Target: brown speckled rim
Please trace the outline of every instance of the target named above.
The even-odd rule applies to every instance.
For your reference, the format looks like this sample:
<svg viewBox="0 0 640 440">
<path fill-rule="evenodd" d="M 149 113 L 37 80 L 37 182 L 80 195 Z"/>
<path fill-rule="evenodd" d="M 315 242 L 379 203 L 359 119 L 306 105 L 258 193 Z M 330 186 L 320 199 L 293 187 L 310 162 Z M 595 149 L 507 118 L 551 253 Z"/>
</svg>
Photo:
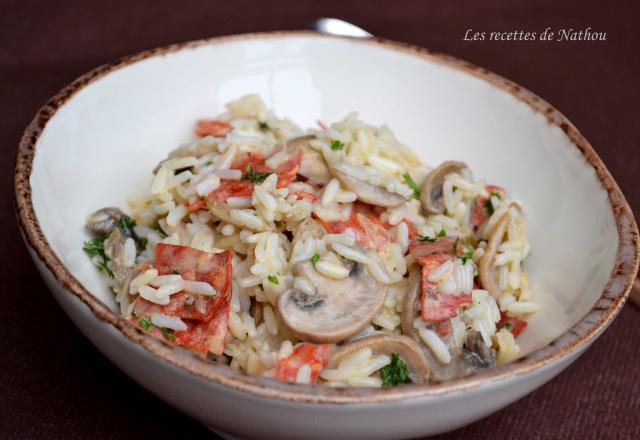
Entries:
<svg viewBox="0 0 640 440">
<path fill-rule="evenodd" d="M 33 207 L 30 179 L 38 139 L 48 122 L 62 106 L 80 90 L 109 73 L 148 58 L 198 46 L 221 44 L 234 41 L 305 37 L 332 40 L 345 40 L 345 38 L 320 34 L 309 31 L 279 31 L 226 36 L 171 45 L 142 52 L 99 67 L 78 78 L 49 100 L 38 112 L 23 134 L 18 150 L 14 177 L 16 210 L 27 244 L 51 272 L 60 286 L 86 304 L 98 319 L 113 326 L 129 339 L 166 361 L 191 373 L 219 384 L 257 396 L 293 402 L 324 404 L 365 404 L 397 401 L 404 399 L 442 395 L 471 389 L 486 384 L 524 375 L 567 356 L 583 348 L 601 333 L 616 315 L 624 304 L 637 273 L 640 255 L 637 227 L 631 210 L 620 189 L 590 144 L 574 126 L 558 111 L 539 97 L 518 85 L 487 70 L 456 58 L 419 47 L 378 38 L 364 39 L 347 39 L 357 45 L 372 45 L 439 63 L 482 79 L 512 95 L 546 117 L 549 122 L 563 130 L 586 160 L 594 169 L 608 197 L 615 218 L 619 239 L 614 268 L 602 294 L 591 311 L 572 328 L 547 346 L 511 364 L 496 368 L 470 377 L 432 385 L 410 385 L 381 390 L 363 389 L 337 389 L 316 385 L 294 385 L 236 372 L 225 366 L 213 365 L 179 348 L 174 348 L 144 333 L 111 310 L 85 289 L 82 285 L 66 268 L 50 247 L 40 227 Z"/>
</svg>

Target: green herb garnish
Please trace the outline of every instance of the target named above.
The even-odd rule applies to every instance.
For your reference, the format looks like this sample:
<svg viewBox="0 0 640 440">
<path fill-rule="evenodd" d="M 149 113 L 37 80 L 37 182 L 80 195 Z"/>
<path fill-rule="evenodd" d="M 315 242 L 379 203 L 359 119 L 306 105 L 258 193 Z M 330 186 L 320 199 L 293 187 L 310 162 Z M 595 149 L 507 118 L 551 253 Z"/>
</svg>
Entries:
<svg viewBox="0 0 640 440">
<path fill-rule="evenodd" d="M 511 331 L 512 327 L 513 327 L 512 323 L 508 322 L 507 322 L 500 328 L 505 328 L 506 330 Z"/>
<path fill-rule="evenodd" d="M 258 128 L 263 131 L 266 130 L 268 130 L 270 128 L 267 122 L 262 121 L 258 121 Z"/>
<path fill-rule="evenodd" d="M 175 335 L 173 330 L 163 327 L 157 327 L 166 339 L 173 342 L 175 339 Z"/>
<path fill-rule="evenodd" d="M 459 239 L 456 239 L 453 246 L 454 255 L 461 260 L 463 265 L 469 260 L 472 259 L 474 251 L 473 247 L 467 244 L 459 244 Z M 459 251 L 459 248 L 462 248 L 462 252 Z"/>
<path fill-rule="evenodd" d="M 443 227 L 437 234 L 437 237 L 445 237 L 447 236 L 447 232 L 446 231 Z"/>
<path fill-rule="evenodd" d="M 337 139 L 332 139 L 330 145 L 331 149 L 334 151 L 338 151 L 343 149 L 345 145 L 343 142 Z"/>
<path fill-rule="evenodd" d="M 139 248 L 142 250 L 145 250 L 148 243 L 148 239 L 147 238 L 143 238 L 138 241 Z"/>
<path fill-rule="evenodd" d="M 491 199 L 494 195 L 495 196 L 499 199 L 501 199 L 501 194 L 497 192 L 490 192 L 489 196 L 485 202 L 483 206 L 487 217 L 491 217 L 492 216 L 494 212 L 494 208 Z"/>
<path fill-rule="evenodd" d="M 409 186 L 413 189 L 415 197 L 418 198 L 421 196 L 421 189 L 410 175 L 409 173 L 406 173 L 402 175 L 403 178 L 407 184 Z"/>
<path fill-rule="evenodd" d="M 409 375 L 409 371 L 406 362 L 401 359 L 398 354 L 394 353 L 391 356 L 391 363 L 382 368 L 380 372 L 383 387 L 387 387 L 396 386 L 400 384 L 410 382 Z"/>
<path fill-rule="evenodd" d="M 170 341 L 175 341 L 175 336 L 174 331 L 168 328 L 156 326 L 149 318 L 143 316 L 139 318 L 138 323 L 141 328 L 147 332 L 148 332 L 154 327 L 158 328 L 161 333 L 162 333 L 164 337 Z"/>
<path fill-rule="evenodd" d="M 437 241 L 437 238 L 432 238 L 428 236 L 425 236 L 419 235 L 417 241 L 422 242 L 426 242 L 433 243 Z"/>
<path fill-rule="evenodd" d="M 124 216 L 126 217 L 122 217 L 118 222 L 117 225 L 121 232 L 128 237 L 135 237 L 133 230 L 136 224 L 134 220 L 128 216 Z"/>
<path fill-rule="evenodd" d="M 106 239 L 106 236 L 99 238 L 95 238 L 86 242 L 83 247 L 83 250 L 92 257 L 97 257 L 94 261 L 95 264 L 112 278 L 114 277 L 113 273 L 107 264 L 109 260 L 105 253 L 104 248 L 104 243 Z"/>
<path fill-rule="evenodd" d="M 104 246 L 105 238 L 95 238 L 86 242 L 85 243 L 83 249 L 86 252 L 91 256 L 104 256 Z"/>
<path fill-rule="evenodd" d="M 278 279 L 276 276 L 272 275 L 268 275 L 267 279 L 272 283 L 277 285 L 279 284 Z"/>
<path fill-rule="evenodd" d="M 152 327 L 154 326 L 148 317 L 141 317 L 138 321 L 139 326 L 144 330 L 147 332 L 149 332 Z"/>
<path fill-rule="evenodd" d="M 204 165 L 205 167 L 210 165 L 213 164 L 213 160 L 209 160 L 205 162 Z"/>
<path fill-rule="evenodd" d="M 246 167 L 244 177 L 243 175 L 242 180 L 248 180 L 255 184 L 259 183 L 265 180 L 268 176 L 272 174 L 271 172 L 258 172 L 253 170 L 252 166 L 248 164 Z"/>
<path fill-rule="evenodd" d="M 317 253 L 311 257 L 311 261 L 314 265 L 318 263 L 320 259 L 320 255 Z"/>
</svg>

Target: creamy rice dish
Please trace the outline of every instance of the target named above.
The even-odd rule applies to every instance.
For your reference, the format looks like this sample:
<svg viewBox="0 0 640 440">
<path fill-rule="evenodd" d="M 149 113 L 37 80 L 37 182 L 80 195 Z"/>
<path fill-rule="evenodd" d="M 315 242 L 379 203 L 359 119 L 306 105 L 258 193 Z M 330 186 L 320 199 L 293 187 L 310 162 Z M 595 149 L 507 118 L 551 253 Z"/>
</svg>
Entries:
<svg viewBox="0 0 640 440">
<path fill-rule="evenodd" d="M 148 194 L 128 197 L 126 213 L 115 207 L 103 208 L 88 216 L 86 228 L 92 235 L 83 248 L 107 278 L 123 316 L 143 332 L 233 369 L 295 383 L 319 383 L 336 387 L 386 387 L 409 383 L 430 383 L 460 377 L 516 359 L 521 354 L 516 338 L 527 326 L 526 318 L 539 309 L 532 298 L 523 264 L 530 251 L 523 207 L 503 188 L 475 178 L 465 162 L 447 161 L 434 168 L 424 163 L 385 126 L 376 127 L 359 120 L 355 113 L 335 123 L 304 131 L 269 111 L 257 95 L 247 95 L 226 105 L 227 112 L 195 123 L 195 139 L 176 149 L 154 168 Z"/>
</svg>

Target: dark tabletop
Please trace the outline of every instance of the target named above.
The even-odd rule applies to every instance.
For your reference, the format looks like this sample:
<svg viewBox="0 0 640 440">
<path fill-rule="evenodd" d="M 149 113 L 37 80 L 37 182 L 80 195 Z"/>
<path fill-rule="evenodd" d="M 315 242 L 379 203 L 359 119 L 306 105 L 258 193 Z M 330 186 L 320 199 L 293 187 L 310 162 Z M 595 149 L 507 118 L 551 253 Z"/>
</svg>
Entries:
<svg viewBox="0 0 640 440">
<path fill-rule="evenodd" d="M 274 0 L 260 2 L 238 1 L 62 1 L 34 2 L 0 0 L 0 153 L 1 179 L 0 224 L 6 238 L 0 252 L 0 327 L 0 438 L 78 438 L 105 439 L 128 438 L 212 438 L 208 431 L 197 422 L 162 403 L 120 372 L 83 337 L 53 300 L 23 247 L 15 222 L 12 195 L 12 169 L 19 137 L 37 109 L 56 91 L 87 70 L 121 56 L 152 47 L 211 36 L 254 31 L 303 28 L 316 17 L 333 16 L 353 21 L 375 34 L 445 52 L 480 65 L 516 81 L 551 102 L 573 122 L 589 140 L 617 180 L 635 212 L 640 212 L 640 192 L 636 190 L 640 164 L 638 112 L 640 68 L 640 45 L 636 31 L 640 15 L 630 2 L 575 1 L 562 3 L 556 0 L 471 2 Z M 571 367 L 540 389 L 498 413 L 441 438 L 519 438 L 640 438 L 640 358 L 637 347 L 640 340 L 640 309 L 628 304 L 603 336 Z M 466 30 L 490 32 L 520 30 L 542 33 L 547 27 L 606 32 L 606 41 L 532 42 L 463 42 Z"/>
</svg>

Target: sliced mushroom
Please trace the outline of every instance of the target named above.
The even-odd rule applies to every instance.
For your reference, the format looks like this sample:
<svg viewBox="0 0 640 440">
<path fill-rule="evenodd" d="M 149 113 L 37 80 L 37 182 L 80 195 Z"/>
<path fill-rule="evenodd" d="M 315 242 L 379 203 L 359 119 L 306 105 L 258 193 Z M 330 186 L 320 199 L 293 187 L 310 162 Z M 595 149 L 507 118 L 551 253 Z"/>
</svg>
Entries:
<svg viewBox="0 0 640 440">
<path fill-rule="evenodd" d="M 370 348 L 374 354 L 383 354 L 387 355 L 396 354 L 406 363 L 409 370 L 409 376 L 413 383 L 423 383 L 428 381 L 430 373 L 430 367 L 422 351 L 416 342 L 407 336 L 392 334 L 376 334 L 378 335 L 368 336 L 346 344 L 337 349 L 332 355 L 327 364 L 327 368 L 336 368 L 342 360 L 346 359 L 364 348 Z"/>
<path fill-rule="evenodd" d="M 401 325 L 402 333 L 418 341 L 419 339 L 413 324 L 415 319 L 420 316 L 421 300 L 421 273 L 420 269 L 413 267 L 409 273 L 409 286 L 404 296 L 401 317 Z"/>
<path fill-rule="evenodd" d="M 469 371 L 468 374 L 472 373 L 479 370 L 495 366 L 496 362 L 496 353 L 494 349 L 485 344 L 481 333 L 477 331 L 468 331 L 467 336 L 466 346 L 463 350 L 463 357 Z"/>
<path fill-rule="evenodd" d="M 136 271 L 135 265 L 133 266 L 129 266 L 125 253 L 125 243 L 128 237 L 123 234 L 118 228 L 114 228 L 108 239 L 106 240 L 104 245 L 105 253 L 110 259 L 111 267 L 110 267 L 115 279 L 120 286 L 124 285 L 131 274 Z"/>
<path fill-rule="evenodd" d="M 130 313 L 129 311 L 129 307 L 133 298 L 129 293 L 130 285 L 132 279 L 136 277 L 140 272 L 138 269 L 130 271 L 130 272 L 127 278 L 122 286 L 122 289 L 118 296 L 118 299 L 120 307 L 120 312 L 122 316 L 129 317 Z M 114 275 L 115 278 L 115 272 Z"/>
<path fill-rule="evenodd" d="M 439 214 L 443 213 L 445 209 L 444 202 L 442 198 L 443 189 L 442 188 L 446 175 L 453 173 L 461 172 L 468 167 L 464 162 L 450 161 L 445 161 L 438 167 L 429 174 L 422 187 L 420 200 L 423 210 L 429 214 Z"/>
<path fill-rule="evenodd" d="M 318 222 L 314 218 L 308 217 L 299 224 L 295 231 L 291 244 L 291 248 L 293 249 L 297 242 L 308 238 L 321 239 L 326 233 L 324 227 Z"/>
<path fill-rule="evenodd" d="M 493 265 L 497 252 L 509 225 L 510 220 L 510 216 L 507 211 L 496 224 L 485 248 L 484 253 L 478 261 L 478 272 L 480 281 L 483 288 L 491 293 L 494 297 L 498 297 L 501 291 L 499 283 L 499 272 L 496 266 Z"/>
<path fill-rule="evenodd" d="M 292 288 L 282 293 L 278 298 L 276 310 L 283 327 L 297 338 L 301 340 L 318 343 L 331 343 L 340 341 L 357 333 L 367 326 L 383 304 L 387 288 L 373 279 L 360 263 L 352 262 L 349 276 L 340 280 L 329 279 L 319 274 L 311 261 L 307 260 L 296 264 L 292 269 L 293 275 L 306 277 L 315 289 L 315 295 L 309 295 L 297 289 Z"/>
<path fill-rule="evenodd" d="M 268 225 L 264 225 L 264 221 L 262 226 L 258 227 L 254 227 L 236 220 L 231 216 L 231 211 L 236 208 L 229 207 L 225 202 L 217 202 L 209 198 L 207 201 L 209 211 L 213 216 L 215 218 L 226 223 L 232 224 L 239 227 L 255 232 L 259 232 L 264 231 L 269 229 Z"/>
<path fill-rule="evenodd" d="M 108 234 L 116 227 L 118 222 L 123 218 L 127 217 L 121 210 L 115 207 L 105 207 L 95 212 L 88 217 L 85 227 L 88 231 L 104 236 Z"/>
<path fill-rule="evenodd" d="M 401 316 L 401 325 L 402 333 L 416 341 L 430 367 L 430 380 L 436 382 L 444 381 L 466 376 L 488 366 L 495 364 L 495 352 L 493 356 L 493 361 L 491 361 L 491 348 L 486 346 L 482 340 L 478 344 L 477 337 L 472 331 L 468 336 L 467 349 L 456 346 L 452 333 L 446 336 L 439 336 L 447 347 L 451 355 L 451 361 L 446 365 L 440 362 L 426 345 L 422 342 L 414 325 L 414 319 L 420 319 L 421 301 L 421 274 L 419 270 L 413 269 L 409 275 L 409 286 L 405 294 Z"/>
<path fill-rule="evenodd" d="M 294 150 L 301 149 L 303 153 L 302 159 L 299 167 L 296 173 L 319 185 L 326 185 L 331 179 L 331 173 L 322 154 L 310 146 L 309 142 L 316 138 L 314 134 L 290 139 L 286 144 L 289 151 Z"/>
<path fill-rule="evenodd" d="M 340 182 L 343 187 L 356 194 L 358 199 L 363 202 L 373 205 L 383 207 L 394 207 L 399 205 L 407 200 L 399 194 L 390 192 L 380 187 L 367 182 L 361 179 L 354 177 L 349 173 L 351 167 L 345 163 L 340 162 L 332 165 L 332 173 Z"/>
</svg>

